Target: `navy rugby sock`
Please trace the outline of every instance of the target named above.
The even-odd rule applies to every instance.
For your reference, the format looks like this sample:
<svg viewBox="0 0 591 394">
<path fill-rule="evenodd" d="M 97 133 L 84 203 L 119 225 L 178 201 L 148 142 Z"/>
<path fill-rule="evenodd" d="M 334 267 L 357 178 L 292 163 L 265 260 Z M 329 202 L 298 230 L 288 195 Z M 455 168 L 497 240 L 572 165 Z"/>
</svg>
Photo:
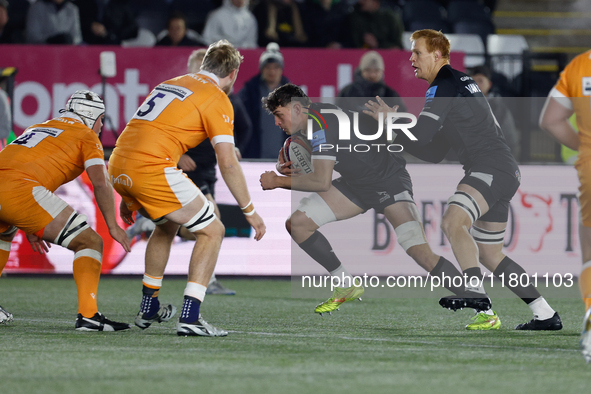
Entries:
<svg viewBox="0 0 591 394">
<path fill-rule="evenodd" d="M 147 319 L 153 316 L 158 312 L 159 308 L 159 302 L 158 297 L 159 289 L 155 289 L 148 287 L 144 285 L 142 291 L 143 297 L 142 295 L 142 300 L 140 308 L 141 312 L 146 315 Z"/>
<path fill-rule="evenodd" d="M 441 256 L 436 266 L 429 272 L 432 277 L 438 277 L 441 281 L 441 285 L 452 292 L 456 295 L 459 295 L 464 292 L 464 281 L 462 275 L 456 267 L 448 260 Z"/>
<path fill-rule="evenodd" d="M 528 305 L 541 296 L 538 290 L 531 283 L 531 279 L 523 268 L 511 259 L 506 256 L 499 264 L 493 273 L 503 281 L 504 286 L 508 288 L 519 297 Z M 526 282 L 526 277 L 530 284 L 524 287 L 520 284 Z M 501 274 L 505 274 L 501 278 Z"/>
<path fill-rule="evenodd" d="M 201 301 L 196 298 L 190 296 L 184 295 L 184 302 L 180 318 L 182 322 L 189 323 L 193 323 L 198 320 L 199 316 Z"/>
<path fill-rule="evenodd" d="M 332 248 L 329 242 L 322 233 L 316 231 L 307 239 L 298 245 L 311 257 L 326 269 L 327 271 L 332 272 L 341 266 L 341 263 Z"/>
</svg>

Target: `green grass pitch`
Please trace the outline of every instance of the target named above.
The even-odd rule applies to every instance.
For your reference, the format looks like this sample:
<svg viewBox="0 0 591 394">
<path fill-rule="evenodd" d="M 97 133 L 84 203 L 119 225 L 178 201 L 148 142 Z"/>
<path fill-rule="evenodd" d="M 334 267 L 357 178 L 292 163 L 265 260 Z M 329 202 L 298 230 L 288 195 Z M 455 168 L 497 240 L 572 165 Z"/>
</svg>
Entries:
<svg viewBox="0 0 591 394">
<path fill-rule="evenodd" d="M 510 296 L 507 289 L 492 289 L 493 304 L 503 323 L 500 331 L 470 332 L 463 328 L 473 314 L 468 311 L 451 312 L 438 307 L 437 298 L 395 297 L 397 291 L 391 289 L 390 298 L 365 297 L 363 302 L 348 302 L 330 317 L 313 314 L 315 305 L 330 295 L 327 289 L 321 298 L 292 298 L 290 280 L 225 279 L 224 284 L 236 290 L 237 296 L 207 296 L 201 312 L 209 322 L 230 331 L 226 338 L 177 337 L 174 322 L 156 324 L 144 331 L 137 328 L 119 333 L 93 333 L 75 332 L 76 292 L 73 278 L 7 277 L 0 279 L 0 304 L 15 315 L 15 320 L 10 325 L 0 326 L 0 393 L 166 393 L 438 393 L 587 393 L 591 376 L 591 365 L 585 364 L 578 347 L 583 308 L 576 287 L 542 292 L 564 320 L 564 329 L 558 332 L 515 332 L 513 326 L 531 319 L 531 311 L 519 300 Z M 141 279 L 102 277 L 99 291 L 99 309 L 112 320 L 133 322 L 141 297 Z M 159 299 L 181 307 L 184 279 L 166 278 Z"/>
</svg>

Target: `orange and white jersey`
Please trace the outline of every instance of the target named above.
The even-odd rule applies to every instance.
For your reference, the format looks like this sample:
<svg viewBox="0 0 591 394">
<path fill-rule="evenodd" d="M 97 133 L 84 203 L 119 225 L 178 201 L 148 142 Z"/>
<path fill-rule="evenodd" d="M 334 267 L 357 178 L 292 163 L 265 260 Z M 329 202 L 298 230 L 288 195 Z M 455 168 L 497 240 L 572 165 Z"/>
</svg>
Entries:
<svg viewBox="0 0 591 394">
<path fill-rule="evenodd" d="M 579 149 L 579 157 L 591 154 L 591 49 L 573 59 L 562 72 L 559 80 L 550 93 L 550 96 L 554 97 L 563 105 L 567 108 L 574 110 L 576 114 L 577 123 L 581 145 Z"/>
<path fill-rule="evenodd" d="M 104 165 L 104 154 L 102 145 L 95 132 L 88 128 L 76 114 L 66 113 L 62 116 L 30 127 L 20 136 L 0 152 L 0 174 L 9 170 L 12 177 L 16 174 L 24 179 L 35 181 L 50 191 L 55 191 L 59 186 L 76 178 L 88 167 L 94 165 Z"/>
<path fill-rule="evenodd" d="M 139 108 L 118 139 L 113 154 L 120 157 L 148 162 L 169 161 L 174 166 L 187 150 L 196 146 L 208 137 L 214 146 L 220 142 L 234 143 L 233 130 L 234 115 L 231 103 L 227 95 L 219 86 L 219 79 L 212 73 L 202 71 L 196 74 L 189 74 L 171 79 L 156 86 Z"/>
</svg>

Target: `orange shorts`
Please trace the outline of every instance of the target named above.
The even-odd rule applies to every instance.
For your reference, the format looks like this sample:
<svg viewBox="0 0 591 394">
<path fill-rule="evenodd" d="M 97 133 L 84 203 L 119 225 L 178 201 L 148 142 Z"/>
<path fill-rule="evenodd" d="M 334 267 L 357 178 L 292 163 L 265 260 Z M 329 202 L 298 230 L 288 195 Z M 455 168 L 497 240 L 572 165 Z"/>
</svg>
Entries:
<svg viewBox="0 0 591 394">
<path fill-rule="evenodd" d="M 15 171 L 7 170 L 0 170 L 0 204 L 0 233 L 7 231 L 11 226 L 15 226 L 29 234 L 34 234 L 46 227 L 68 204 L 53 193 L 42 186 L 38 182 L 28 179 L 26 175 Z"/>
<path fill-rule="evenodd" d="M 172 163 L 167 162 L 161 163 L 148 163 L 133 159 L 129 159 L 116 155 L 112 155 L 109 161 L 108 172 L 114 188 L 120 195 L 130 210 L 134 211 L 143 208 L 153 220 L 175 211 L 186 205 L 202 194 L 198 187 L 180 170 Z"/>
<path fill-rule="evenodd" d="M 591 227 L 591 158 L 578 159 L 575 165 L 578 172 L 578 176 L 580 181 L 579 194 L 580 213 L 582 220 L 582 224 L 587 227 Z"/>
</svg>

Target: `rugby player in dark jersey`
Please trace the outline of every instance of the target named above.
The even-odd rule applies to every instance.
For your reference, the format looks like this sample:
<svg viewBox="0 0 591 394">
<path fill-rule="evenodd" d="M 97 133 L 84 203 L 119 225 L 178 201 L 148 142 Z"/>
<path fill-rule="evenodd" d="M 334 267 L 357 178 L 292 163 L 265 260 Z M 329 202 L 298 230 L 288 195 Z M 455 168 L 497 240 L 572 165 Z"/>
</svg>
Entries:
<svg viewBox="0 0 591 394">
<path fill-rule="evenodd" d="M 510 282 L 509 278 L 520 278 L 527 275 L 522 267 L 503 254 L 502 250 L 510 203 L 520 184 L 520 172 L 487 101 L 471 77 L 452 68 L 449 61 L 450 43 L 441 32 L 430 30 L 414 31 L 411 37 L 412 49 L 411 63 L 416 77 L 427 81 L 430 85 L 426 93 L 425 103 L 415 127 L 408 129 L 418 140 L 413 142 L 400 132 L 395 141 L 403 145 L 404 150 L 423 160 L 435 163 L 440 162 L 450 149 L 454 150 L 465 171 L 455 193 L 448 201 L 448 207 L 443 217 L 441 227 L 450 243 L 455 256 L 467 277 L 466 293 L 462 295 L 445 297 L 440 300 L 441 306 L 455 310 L 462 307 L 473 307 L 476 311 L 475 321 L 466 327 L 480 330 L 500 328 L 500 322 L 483 287 L 483 278 L 478 262 L 484 265 L 529 306 L 535 316 L 531 321 L 517 326 L 517 330 L 558 330 L 563 327 L 560 318 L 532 284 L 524 287 L 519 280 Z M 379 112 L 393 112 L 379 97 L 375 101 L 369 101 L 366 113 L 377 119 Z"/>
<path fill-rule="evenodd" d="M 329 241 L 318 231 L 319 227 L 331 222 L 352 218 L 372 208 L 383 214 L 395 229 L 398 242 L 413 259 L 433 276 L 442 279 L 445 275 L 448 279 L 440 282 L 455 294 L 461 294 L 464 290 L 461 274 L 450 261 L 433 253 L 426 240 L 418 210 L 413 200 L 411 179 L 405 168 L 405 160 L 398 155 L 390 154 L 385 147 L 360 153 L 350 149 L 335 149 L 339 143 L 339 126 L 337 116 L 324 114 L 325 123 L 313 123 L 312 156 L 314 173 L 295 176 L 278 176 L 273 170 L 261 175 L 261 184 L 264 191 L 279 188 L 315 192 L 302 200 L 298 208 L 286 222 L 286 227 L 294 240 L 306 253 L 329 271 L 332 277 L 341 278 L 342 286 L 335 289 L 331 298 L 316 307 L 315 312 L 322 314 L 336 310 L 344 302 L 358 299 L 364 292 L 363 286 L 355 286 L 350 275 L 333 251 Z M 300 88 L 292 84 L 286 84 L 274 90 L 263 100 L 267 110 L 274 115 L 276 124 L 288 135 L 299 134 L 306 139 L 308 118 L 317 117 L 324 110 L 341 110 L 334 105 L 313 103 Z M 377 123 L 370 117 L 360 113 L 360 129 L 364 122 L 370 122 L 373 129 Z M 352 134 L 347 144 L 368 144 Z M 287 161 L 280 171 L 285 175 L 290 175 L 292 171 Z M 342 111 L 348 118 L 353 126 L 353 112 Z M 332 181 L 333 170 L 342 176 Z"/>
</svg>

